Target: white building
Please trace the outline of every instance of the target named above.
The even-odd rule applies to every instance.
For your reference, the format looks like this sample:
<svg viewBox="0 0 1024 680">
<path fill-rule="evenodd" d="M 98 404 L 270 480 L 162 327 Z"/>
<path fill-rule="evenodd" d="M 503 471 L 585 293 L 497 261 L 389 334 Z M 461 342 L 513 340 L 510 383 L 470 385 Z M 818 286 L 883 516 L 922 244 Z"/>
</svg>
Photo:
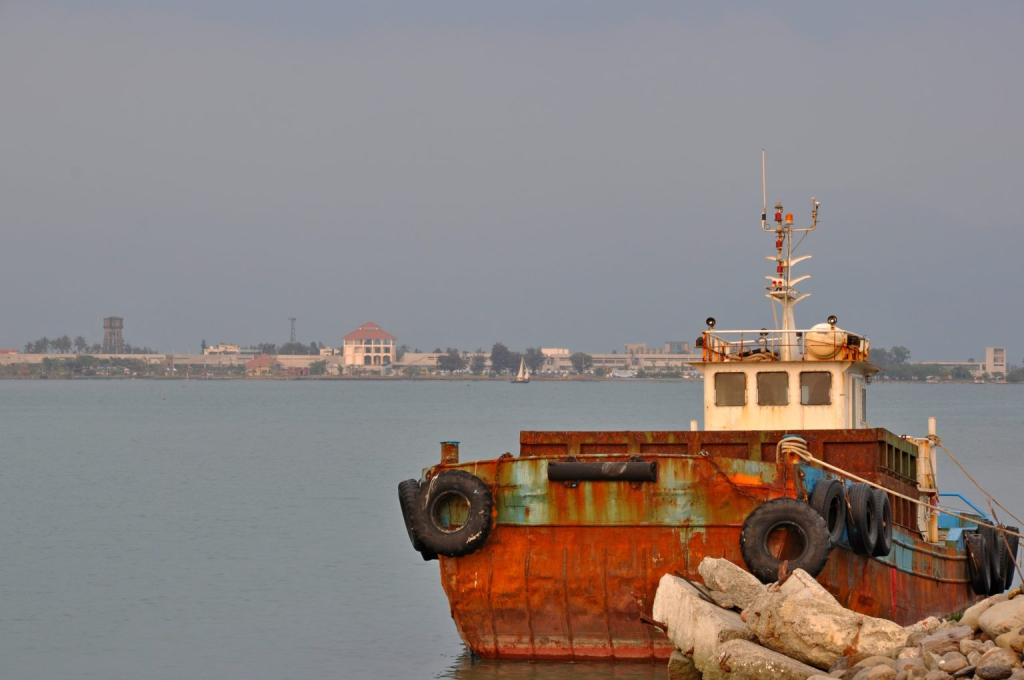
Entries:
<svg viewBox="0 0 1024 680">
<path fill-rule="evenodd" d="M 241 354 L 240 346 L 236 344 L 231 344 L 221 343 L 219 344 L 208 347 L 203 351 L 204 355 Z"/>
<path fill-rule="evenodd" d="M 984 371 L 991 375 L 1000 374 L 1007 374 L 1006 359 L 1006 348 L 998 348 L 988 347 L 985 351 L 985 358 Z"/>
<path fill-rule="evenodd" d="M 356 330 L 344 336 L 342 349 L 344 366 L 349 367 L 378 366 L 388 366 L 395 361 L 396 342 L 397 338 L 383 330 L 379 325 L 367 321 Z"/>
</svg>

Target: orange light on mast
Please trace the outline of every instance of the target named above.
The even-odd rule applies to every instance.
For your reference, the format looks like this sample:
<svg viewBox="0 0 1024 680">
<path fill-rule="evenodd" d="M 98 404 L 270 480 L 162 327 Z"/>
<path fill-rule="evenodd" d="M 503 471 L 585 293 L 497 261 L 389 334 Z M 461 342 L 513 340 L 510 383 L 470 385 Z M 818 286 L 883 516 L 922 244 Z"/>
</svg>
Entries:
<svg viewBox="0 0 1024 680">
<path fill-rule="evenodd" d="M 787 213 L 785 217 L 785 219 L 787 226 L 791 226 L 793 222 L 793 214 L 789 213 Z"/>
</svg>

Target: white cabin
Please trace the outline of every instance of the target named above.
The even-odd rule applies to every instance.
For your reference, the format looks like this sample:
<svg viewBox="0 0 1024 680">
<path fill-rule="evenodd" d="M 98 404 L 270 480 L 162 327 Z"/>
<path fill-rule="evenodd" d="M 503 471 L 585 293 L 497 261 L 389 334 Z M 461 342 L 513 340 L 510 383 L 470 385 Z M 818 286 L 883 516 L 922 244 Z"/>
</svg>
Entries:
<svg viewBox="0 0 1024 680">
<path fill-rule="evenodd" d="M 713 331 L 714 319 L 709 319 L 710 327 L 698 341 L 703 351 L 703 361 L 691 364 L 704 374 L 704 425 L 706 430 L 757 430 L 858 429 L 868 427 L 866 384 L 879 369 L 868 362 L 869 341 L 827 324 L 819 324 L 806 331 Z M 794 338 L 789 343 L 782 340 L 787 337 Z"/>
</svg>

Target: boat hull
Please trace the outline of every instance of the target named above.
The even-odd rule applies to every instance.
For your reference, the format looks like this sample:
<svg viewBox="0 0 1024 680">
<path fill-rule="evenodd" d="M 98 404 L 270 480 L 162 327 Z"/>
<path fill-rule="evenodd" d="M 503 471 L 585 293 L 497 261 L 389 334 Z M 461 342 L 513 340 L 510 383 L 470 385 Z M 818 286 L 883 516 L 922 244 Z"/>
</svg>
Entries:
<svg viewBox="0 0 1024 680">
<path fill-rule="evenodd" d="M 640 619 L 651 616 L 657 585 L 664 574 L 678 573 L 699 580 L 697 568 L 704 557 L 725 558 L 743 567 L 740 539 L 744 521 L 761 504 L 781 496 L 805 500 L 823 471 L 777 453 L 777 445 L 786 432 L 737 431 L 729 432 L 522 432 L 520 455 L 463 464 L 449 442 L 444 463 L 425 470 L 424 481 L 456 468 L 478 476 L 494 495 L 493 531 L 479 550 L 458 558 L 440 557 L 440 576 L 459 635 L 477 656 L 500 659 L 646 661 L 667 658 L 672 648 L 666 636 Z M 962 540 L 928 544 L 917 531 L 917 508 L 893 495 L 893 551 L 879 558 L 854 554 L 845 540 L 833 549 L 818 579 L 845 607 L 907 625 L 931 616 L 956 613 L 981 598 L 971 591 Z M 901 494 L 916 494 L 916 447 L 884 430 L 801 431 L 812 455 Z M 567 481 L 552 472 L 565 462 L 604 464 L 630 462 L 657 469 L 651 481 Z"/>
<path fill-rule="evenodd" d="M 649 617 L 658 583 L 664 574 L 677 572 L 699 581 L 697 566 L 704 557 L 723 557 L 742 566 L 739 544 L 740 526 L 679 528 L 659 527 L 525 527 L 497 526 L 484 549 L 463 558 L 441 558 L 441 578 L 459 634 L 472 652 L 486 659 L 649 661 L 666 659 L 674 647 L 657 628 L 641 623 L 641 616 Z M 819 579 L 846 607 L 874 616 L 883 616 L 907 625 L 932 615 L 955 613 L 977 599 L 969 589 L 964 559 L 953 550 L 939 549 L 899 535 L 893 553 L 887 561 L 853 554 L 847 547 L 836 547 Z"/>
</svg>

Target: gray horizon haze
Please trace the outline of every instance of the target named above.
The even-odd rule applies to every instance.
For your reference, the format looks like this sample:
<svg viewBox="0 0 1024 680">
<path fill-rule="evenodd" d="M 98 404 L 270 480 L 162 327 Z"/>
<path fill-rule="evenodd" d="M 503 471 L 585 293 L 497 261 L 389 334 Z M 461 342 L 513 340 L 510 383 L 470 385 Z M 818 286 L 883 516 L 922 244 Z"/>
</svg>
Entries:
<svg viewBox="0 0 1024 680">
<path fill-rule="evenodd" d="M 821 226 L 801 247 L 810 298 L 797 307 L 798 325 L 809 326 L 835 313 L 842 327 L 870 338 L 876 347 L 907 346 L 914 360 L 983 358 L 985 346 L 1007 346 L 1009 363 L 1024 364 L 1023 267 L 1024 126 L 1021 122 L 1024 4 L 933 2 L 830 4 L 534 2 L 492 6 L 473 3 L 183 2 L 0 2 L 0 193 L 4 303 L 0 347 L 18 348 L 42 335 L 81 334 L 99 343 L 103 316 L 122 316 L 126 341 L 168 352 L 198 351 L 200 343 L 287 342 L 290 317 L 297 317 L 298 340 L 338 346 L 341 336 L 372 320 L 412 347 L 553 346 L 591 352 L 621 351 L 624 342 L 694 341 L 710 314 L 723 329 L 771 326 L 771 309 L 763 294 L 774 239 L 761 231 L 761 148 L 766 148 L 769 212 L 776 198 L 805 225 L 812 195 L 821 202 Z"/>
</svg>

